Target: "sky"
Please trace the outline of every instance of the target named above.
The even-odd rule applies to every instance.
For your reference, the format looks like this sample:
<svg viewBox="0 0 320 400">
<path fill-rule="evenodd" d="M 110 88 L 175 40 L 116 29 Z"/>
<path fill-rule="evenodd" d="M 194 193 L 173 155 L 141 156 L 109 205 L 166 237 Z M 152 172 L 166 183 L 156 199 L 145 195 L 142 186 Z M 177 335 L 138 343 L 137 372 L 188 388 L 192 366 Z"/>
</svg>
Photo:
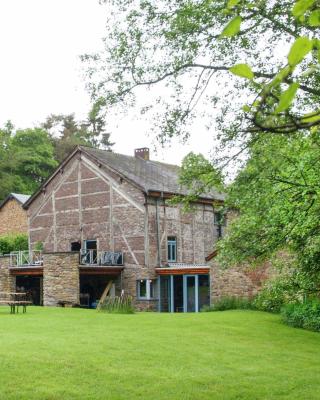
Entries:
<svg viewBox="0 0 320 400">
<path fill-rule="evenodd" d="M 35 126 L 41 122 L 50 114 L 64 114 L 75 113 L 77 119 L 84 119 L 90 107 L 90 98 L 85 88 L 84 69 L 79 57 L 82 54 L 98 51 L 102 46 L 101 39 L 106 32 L 105 21 L 106 8 L 100 5 L 97 0 L 0 0 L 0 126 L 10 119 L 17 128 L 25 128 Z M 151 147 L 151 159 L 179 164 L 186 154 L 192 151 L 208 156 L 213 144 L 210 132 L 196 128 L 187 145 L 182 145 L 176 139 L 171 145 L 164 149 L 157 147 L 157 152 L 154 151 L 154 139 L 150 133 L 149 121 L 136 118 L 133 109 L 119 120 L 115 115 L 108 116 L 112 122 L 111 139 L 115 144 L 114 151 L 124 154 L 133 155 L 135 147 Z"/>
</svg>

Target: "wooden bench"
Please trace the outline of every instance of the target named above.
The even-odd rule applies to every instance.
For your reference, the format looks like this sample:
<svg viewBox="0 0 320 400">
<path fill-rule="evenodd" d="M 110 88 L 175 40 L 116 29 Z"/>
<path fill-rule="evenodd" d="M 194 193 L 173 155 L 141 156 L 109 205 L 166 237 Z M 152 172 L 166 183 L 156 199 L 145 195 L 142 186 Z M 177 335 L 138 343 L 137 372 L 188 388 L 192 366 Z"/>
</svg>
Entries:
<svg viewBox="0 0 320 400">
<path fill-rule="evenodd" d="M 26 310 L 27 306 L 32 304 L 32 301 L 28 300 L 28 297 L 26 293 L 20 293 L 22 292 L 14 293 L 4 292 L 0 292 L 0 305 L 5 304 L 10 306 L 10 313 L 12 314 L 19 313 L 19 307 L 22 306 L 23 313 L 26 313 Z"/>
</svg>

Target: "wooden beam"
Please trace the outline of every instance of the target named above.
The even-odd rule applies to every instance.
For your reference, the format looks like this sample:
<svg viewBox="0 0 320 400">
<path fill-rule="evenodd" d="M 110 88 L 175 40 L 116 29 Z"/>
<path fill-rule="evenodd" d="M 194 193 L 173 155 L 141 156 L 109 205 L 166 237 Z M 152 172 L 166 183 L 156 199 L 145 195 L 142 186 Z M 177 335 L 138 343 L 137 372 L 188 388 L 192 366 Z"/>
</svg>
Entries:
<svg viewBox="0 0 320 400">
<path fill-rule="evenodd" d="M 187 268 L 156 268 L 156 273 L 159 275 L 176 275 L 195 274 L 207 274 L 210 272 L 210 268 L 205 268 L 207 267 L 203 268 L 193 268 L 195 269 Z"/>
<path fill-rule="evenodd" d="M 22 267 L 24 268 L 14 269 L 10 268 L 10 271 L 11 275 L 16 276 L 43 276 L 43 268 L 35 267 L 37 268 L 27 267 Z"/>
<path fill-rule="evenodd" d="M 97 309 L 100 309 L 104 301 L 112 286 L 113 282 L 113 280 L 110 280 L 107 285 L 101 297 L 97 306 Z"/>
</svg>

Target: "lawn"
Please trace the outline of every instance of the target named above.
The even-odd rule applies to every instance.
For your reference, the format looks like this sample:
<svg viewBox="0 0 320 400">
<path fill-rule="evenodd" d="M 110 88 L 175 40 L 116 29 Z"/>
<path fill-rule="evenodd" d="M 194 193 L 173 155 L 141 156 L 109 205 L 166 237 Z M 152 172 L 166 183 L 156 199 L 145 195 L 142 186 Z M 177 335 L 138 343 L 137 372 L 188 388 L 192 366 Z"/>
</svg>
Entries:
<svg viewBox="0 0 320 400">
<path fill-rule="evenodd" d="M 31 307 L 26 314 L 10 315 L 7 308 L 0 307 L 0 400 L 22 399 L 64 399 L 124 399 L 129 400 L 140 399 L 227 399 L 320 399 L 320 334 L 292 328 L 282 325 L 278 316 L 254 311 L 233 311 L 192 314 L 174 314 L 140 313 L 133 315 L 112 315 L 100 313 L 92 310 Z"/>
</svg>

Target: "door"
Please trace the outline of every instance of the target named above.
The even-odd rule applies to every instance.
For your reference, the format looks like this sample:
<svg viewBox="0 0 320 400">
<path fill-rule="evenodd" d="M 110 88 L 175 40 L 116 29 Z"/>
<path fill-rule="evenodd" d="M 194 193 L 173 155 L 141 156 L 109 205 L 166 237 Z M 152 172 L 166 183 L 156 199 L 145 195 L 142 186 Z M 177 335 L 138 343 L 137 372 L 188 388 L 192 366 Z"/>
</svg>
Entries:
<svg viewBox="0 0 320 400">
<path fill-rule="evenodd" d="M 184 275 L 183 278 L 183 285 L 184 289 L 183 292 L 183 296 L 184 312 L 197 312 L 199 311 L 198 302 L 198 275 Z"/>
<path fill-rule="evenodd" d="M 95 240 L 85 240 L 84 243 L 84 250 L 85 248 L 84 257 L 84 264 L 97 264 L 97 241 Z"/>
</svg>

